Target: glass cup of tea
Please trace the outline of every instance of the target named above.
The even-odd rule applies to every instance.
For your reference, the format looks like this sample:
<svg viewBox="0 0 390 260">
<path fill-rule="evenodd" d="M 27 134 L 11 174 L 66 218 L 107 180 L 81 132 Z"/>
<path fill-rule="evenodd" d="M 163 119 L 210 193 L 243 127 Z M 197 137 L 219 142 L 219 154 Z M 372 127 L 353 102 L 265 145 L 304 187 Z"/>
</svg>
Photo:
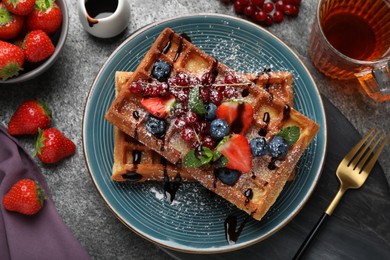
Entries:
<svg viewBox="0 0 390 260">
<path fill-rule="evenodd" d="M 313 63 L 319 71 L 330 77 L 341 80 L 348 79 L 357 78 L 363 88 L 370 97 L 378 102 L 390 100 L 390 0 L 320 0 L 317 8 L 316 15 L 313 25 L 309 43 L 309 54 Z"/>
</svg>

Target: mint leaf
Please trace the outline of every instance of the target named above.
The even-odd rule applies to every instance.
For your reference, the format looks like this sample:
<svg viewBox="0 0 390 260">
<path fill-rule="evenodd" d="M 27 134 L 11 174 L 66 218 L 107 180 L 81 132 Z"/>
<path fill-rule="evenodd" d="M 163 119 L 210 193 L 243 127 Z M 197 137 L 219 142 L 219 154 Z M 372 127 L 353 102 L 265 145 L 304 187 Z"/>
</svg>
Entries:
<svg viewBox="0 0 390 260">
<path fill-rule="evenodd" d="M 196 156 L 195 151 L 196 150 L 192 149 L 185 155 L 183 162 L 186 167 L 195 168 L 201 167 L 203 165 L 210 163 L 213 157 L 213 153 L 210 149 L 206 147 L 202 147 L 202 150 L 199 156 Z"/>
<path fill-rule="evenodd" d="M 277 135 L 278 136 L 280 136 L 284 138 L 290 146 L 294 145 L 296 143 L 300 136 L 300 128 L 296 126 L 290 126 L 292 127 L 287 127 L 282 129 Z"/>
<path fill-rule="evenodd" d="M 189 93 L 189 101 L 188 103 L 190 110 L 194 112 L 198 115 L 205 115 L 207 112 L 202 101 L 200 97 L 199 88 L 199 86 L 192 87 Z"/>
</svg>

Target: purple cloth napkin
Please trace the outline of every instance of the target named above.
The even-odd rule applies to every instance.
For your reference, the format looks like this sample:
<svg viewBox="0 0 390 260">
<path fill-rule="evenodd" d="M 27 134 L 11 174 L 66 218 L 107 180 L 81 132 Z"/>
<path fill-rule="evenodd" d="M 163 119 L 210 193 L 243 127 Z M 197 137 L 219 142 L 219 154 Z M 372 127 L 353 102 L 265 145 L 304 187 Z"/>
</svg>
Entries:
<svg viewBox="0 0 390 260">
<path fill-rule="evenodd" d="M 3 260 L 11 259 L 15 260 L 24 259 L 38 259 L 42 260 L 47 259 L 91 259 L 86 251 L 74 237 L 70 230 L 63 221 L 56 210 L 49 191 L 46 181 L 40 170 L 29 155 L 18 143 L 14 138 L 8 135 L 6 128 L 0 125 L 0 259 Z M 35 215 L 31 216 L 25 216 L 19 213 L 6 211 L 1 202 L 5 194 L 7 193 L 14 183 L 23 178 L 29 178 L 38 181 L 43 189 L 46 191 L 47 199 L 42 210 Z"/>
</svg>

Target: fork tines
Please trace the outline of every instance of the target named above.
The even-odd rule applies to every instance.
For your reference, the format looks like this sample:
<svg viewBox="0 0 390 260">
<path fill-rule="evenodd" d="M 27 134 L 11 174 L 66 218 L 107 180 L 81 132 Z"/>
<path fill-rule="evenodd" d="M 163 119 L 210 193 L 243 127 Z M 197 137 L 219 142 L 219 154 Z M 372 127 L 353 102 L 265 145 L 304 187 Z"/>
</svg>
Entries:
<svg viewBox="0 0 390 260">
<path fill-rule="evenodd" d="M 356 144 L 354 148 L 349 152 L 345 158 L 348 162 L 348 167 L 352 167 L 353 170 L 358 169 L 360 174 L 363 171 L 370 172 L 383 149 L 389 139 L 384 133 L 374 128 L 373 128 L 364 136 L 360 142 Z M 382 144 L 378 148 L 377 147 L 380 143 Z M 377 148 L 375 154 L 374 151 Z"/>
</svg>

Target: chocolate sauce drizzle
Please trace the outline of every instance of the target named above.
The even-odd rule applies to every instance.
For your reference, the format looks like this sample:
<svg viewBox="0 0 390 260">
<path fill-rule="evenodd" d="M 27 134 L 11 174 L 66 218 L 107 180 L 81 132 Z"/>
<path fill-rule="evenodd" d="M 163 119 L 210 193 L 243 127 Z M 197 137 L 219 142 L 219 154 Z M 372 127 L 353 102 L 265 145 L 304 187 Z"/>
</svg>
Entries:
<svg viewBox="0 0 390 260">
<path fill-rule="evenodd" d="M 133 166 L 132 170 L 129 172 L 127 172 L 121 176 L 128 181 L 135 182 L 139 181 L 142 179 L 142 175 L 137 173 L 136 171 L 137 171 L 138 164 L 141 164 L 142 152 L 138 150 L 134 150 L 132 151 L 133 163 L 132 161 Z"/>
<path fill-rule="evenodd" d="M 161 163 L 163 166 L 163 181 L 164 193 L 166 198 L 168 202 L 172 203 L 174 201 L 176 194 L 176 193 L 178 190 L 182 181 L 182 179 L 180 173 L 178 172 L 173 182 L 170 181 L 169 176 L 167 170 L 167 162 L 165 158 L 161 158 Z"/>
<path fill-rule="evenodd" d="M 286 120 L 290 118 L 290 114 L 291 110 L 290 106 L 287 104 L 286 104 L 283 109 L 283 120 Z"/>
<path fill-rule="evenodd" d="M 169 50 L 171 47 L 171 40 L 173 39 L 174 33 L 171 33 L 169 36 L 169 40 L 165 46 L 162 51 L 163 54 L 166 54 Z"/>
<path fill-rule="evenodd" d="M 276 168 L 276 167 L 275 163 L 277 159 L 273 157 L 272 156 L 271 161 L 268 165 L 268 169 L 271 170 L 275 170 Z"/>
<path fill-rule="evenodd" d="M 270 116 L 268 112 L 265 112 L 263 116 L 263 122 L 266 123 L 266 126 L 260 129 L 258 133 L 261 136 L 266 136 L 268 129 L 268 125 L 270 121 Z"/>
<path fill-rule="evenodd" d="M 244 110 L 245 109 L 245 105 L 244 103 L 240 103 L 237 108 L 237 115 L 236 119 L 232 122 L 231 127 L 231 131 L 234 133 L 240 133 L 244 127 L 242 119 Z"/>
<path fill-rule="evenodd" d="M 225 232 L 226 238 L 229 244 L 235 244 L 237 241 L 244 227 L 248 220 L 251 215 L 247 215 L 246 217 L 237 230 L 237 217 L 232 215 L 229 215 L 226 219 L 224 223 Z"/>
<path fill-rule="evenodd" d="M 245 198 L 246 196 L 245 205 L 249 203 L 250 201 L 251 199 L 252 201 L 253 195 L 253 190 L 249 188 L 250 189 L 247 189 L 244 193 Z"/>
</svg>

